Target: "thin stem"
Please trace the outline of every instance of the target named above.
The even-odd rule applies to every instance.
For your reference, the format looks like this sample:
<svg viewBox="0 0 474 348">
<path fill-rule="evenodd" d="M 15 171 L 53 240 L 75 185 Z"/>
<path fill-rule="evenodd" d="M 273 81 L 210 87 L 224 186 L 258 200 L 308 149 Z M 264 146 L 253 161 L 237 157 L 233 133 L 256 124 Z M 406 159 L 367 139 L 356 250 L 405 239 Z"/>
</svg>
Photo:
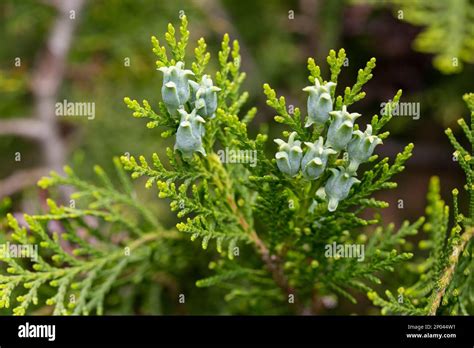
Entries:
<svg viewBox="0 0 474 348">
<path fill-rule="evenodd" d="M 289 286 L 287 278 L 284 273 L 281 260 L 277 255 L 271 255 L 269 250 L 265 243 L 260 238 L 257 233 L 248 222 L 245 217 L 239 209 L 235 201 L 233 194 L 234 193 L 233 184 L 221 162 L 220 162 L 216 156 L 209 156 L 209 161 L 213 170 L 213 175 L 212 176 L 215 184 L 221 191 L 226 193 L 226 200 L 232 212 L 237 218 L 238 222 L 242 228 L 248 235 L 251 241 L 255 244 L 263 262 L 272 275 L 272 277 L 278 287 L 282 289 L 287 296 L 294 295 L 294 303 L 296 306 L 298 313 L 301 313 L 303 309 L 297 298 L 295 289 Z"/>
<path fill-rule="evenodd" d="M 302 307 L 296 295 L 296 291 L 291 287 L 289 286 L 287 278 L 285 275 L 282 267 L 280 258 L 275 255 L 270 255 L 270 252 L 268 248 L 258 235 L 254 229 L 252 229 L 246 220 L 239 211 L 235 202 L 232 196 L 228 196 L 227 200 L 231 208 L 238 217 L 240 224 L 244 230 L 248 233 L 251 240 L 256 246 L 259 253 L 266 267 L 271 273 L 273 279 L 277 285 L 279 287 L 285 292 L 287 296 L 294 295 L 294 302 L 299 313 Z"/>
<path fill-rule="evenodd" d="M 453 250 L 449 258 L 449 264 L 443 273 L 438 283 L 440 288 L 436 293 L 429 307 L 429 315 L 436 315 L 437 309 L 439 308 L 442 299 L 445 294 L 447 288 L 451 282 L 455 270 L 459 260 L 459 258 L 467 244 L 474 235 L 474 228 L 470 228 L 463 233 L 460 237 L 461 241 Z"/>
</svg>

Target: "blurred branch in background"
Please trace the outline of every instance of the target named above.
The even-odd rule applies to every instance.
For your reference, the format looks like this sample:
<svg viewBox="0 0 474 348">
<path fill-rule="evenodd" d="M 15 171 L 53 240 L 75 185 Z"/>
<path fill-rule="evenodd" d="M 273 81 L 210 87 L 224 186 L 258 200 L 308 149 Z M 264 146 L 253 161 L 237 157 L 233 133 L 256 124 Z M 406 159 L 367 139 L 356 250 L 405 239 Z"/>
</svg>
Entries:
<svg viewBox="0 0 474 348">
<path fill-rule="evenodd" d="M 252 81 L 261 81 L 261 77 L 260 70 L 256 62 L 245 43 L 245 39 L 240 34 L 235 26 L 231 17 L 224 6 L 222 5 L 220 1 L 210 0 L 192 0 L 195 7 L 199 9 L 206 18 L 207 23 L 212 30 L 217 33 L 220 34 L 228 33 L 232 39 L 239 41 L 240 49 L 240 53 L 242 57 L 242 62 L 243 70 L 248 75 L 253 76 Z"/>
<path fill-rule="evenodd" d="M 13 135 L 22 137 L 29 138 L 39 141 L 46 141 L 45 136 L 47 132 L 45 124 L 39 120 L 32 118 L 18 118 L 14 119 L 4 120 L 0 121 L 0 135 Z"/>
<path fill-rule="evenodd" d="M 331 49 L 337 49 L 339 44 L 342 26 L 340 24 L 343 18 L 344 1 L 328 1 L 298 0 L 299 11 L 295 16 L 295 20 L 285 21 L 287 29 L 292 32 L 302 35 L 305 39 L 301 44 L 301 49 L 304 57 L 314 57 L 318 63 L 326 60 L 326 53 Z"/>
<path fill-rule="evenodd" d="M 30 186 L 35 185 L 39 178 L 43 176 L 48 174 L 49 168 L 45 167 L 32 168 L 34 169 L 16 171 L 15 173 L 8 177 L 4 179 L 0 182 L 0 197 L 4 197 L 9 196 L 24 189 L 26 187 Z"/>
<path fill-rule="evenodd" d="M 55 7 L 58 13 L 42 52 L 37 59 L 30 84 L 30 88 L 34 98 L 34 117 L 0 121 L 0 135 L 15 135 L 33 139 L 39 143 L 45 168 L 41 167 L 17 172 L 0 182 L 0 198 L 14 193 L 34 184 L 49 168 L 57 171 L 61 171 L 66 159 L 66 144 L 61 135 L 59 125 L 55 113 L 55 104 L 58 98 L 58 92 L 63 80 L 66 61 L 78 20 L 84 4 L 85 0 L 64 0 L 62 1 L 47 1 L 46 3 Z"/>
<path fill-rule="evenodd" d="M 394 15 L 397 19 L 405 21 L 415 26 L 422 26 L 423 28 L 413 42 L 413 48 L 417 51 L 434 55 L 433 60 L 433 66 L 444 74 L 453 74 L 461 72 L 465 63 L 474 64 L 474 44 L 472 39 L 474 35 L 474 3 L 470 0 L 452 0 L 448 1 L 438 0 L 420 0 L 416 1 L 406 0 L 350 0 L 350 3 L 359 5 L 366 4 L 375 7 L 391 7 Z"/>
</svg>

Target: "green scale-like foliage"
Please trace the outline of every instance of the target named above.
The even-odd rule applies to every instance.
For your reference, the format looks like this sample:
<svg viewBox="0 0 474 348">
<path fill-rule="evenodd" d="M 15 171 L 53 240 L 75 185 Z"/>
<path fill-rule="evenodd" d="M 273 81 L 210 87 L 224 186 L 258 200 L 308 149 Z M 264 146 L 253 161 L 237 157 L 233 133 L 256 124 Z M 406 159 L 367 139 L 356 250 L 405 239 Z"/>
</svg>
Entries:
<svg viewBox="0 0 474 348">
<path fill-rule="evenodd" d="M 344 168 L 350 162 L 343 150 L 329 156 L 327 168 L 317 180 L 309 180 L 300 173 L 293 176 L 286 175 L 280 171 L 275 160 L 264 151 L 268 136 L 262 133 L 253 138 L 247 133 L 248 125 L 257 111 L 253 108 L 245 114 L 240 111 L 247 97 L 246 92 L 240 93 L 239 88 L 245 76 L 239 71 L 240 61 L 237 41 L 230 48 L 227 34 L 218 57 L 220 68 L 215 74 L 218 103 L 215 119 L 206 119 L 203 141 L 205 153 L 197 150 L 191 158 L 186 158 L 179 150 L 167 149 L 168 163 L 163 163 L 155 153 L 150 166 L 145 158 L 121 157 L 123 165 L 135 177 L 146 176 L 148 188 L 156 184 L 160 197 L 171 199 L 171 209 L 183 220 L 177 224 L 178 230 L 190 234 L 192 240 L 200 239 L 204 249 L 214 242 L 218 253 L 228 256 L 210 264 L 217 274 L 197 282 L 200 287 L 216 285 L 229 289 L 226 299 L 245 297 L 250 301 L 264 301 L 273 299 L 282 303 L 282 312 L 289 298 L 294 298 L 293 312 L 302 312 L 311 308 L 312 298 L 336 293 L 356 303 L 353 290 L 369 291 L 371 285 L 380 283 L 379 272 L 393 270 L 395 265 L 410 258 L 412 254 L 400 251 L 398 245 L 404 236 L 415 233 L 421 222 L 406 224 L 390 239 L 370 239 L 364 232 L 364 227 L 381 223 L 378 217 L 368 220 L 360 217 L 365 208 L 383 208 L 389 204 L 371 197 L 378 190 L 397 186 L 391 180 L 394 175 L 403 170 L 405 161 L 410 157 L 413 145 L 409 144 L 391 164 L 388 158 L 379 160 L 377 155 L 370 156 L 365 170 L 358 170 L 358 185 L 340 203 L 336 211 L 329 211 L 327 201 L 315 194 L 328 180 L 331 168 Z M 289 127 L 283 136 L 289 136 L 291 131 L 301 142 L 314 143 L 321 137 L 326 138 L 329 124 L 315 124 L 309 128 L 298 107 L 289 113 L 284 97 L 277 97 L 276 92 L 265 84 L 264 91 L 267 96 L 267 104 L 277 111 L 276 121 Z M 363 86 L 371 77 L 376 59 L 371 59 L 365 68 L 360 70 L 355 85 L 344 89 L 342 95 L 336 95 L 336 87 L 329 91 L 335 111 L 345 109 L 364 97 Z M 143 107 L 127 98 L 126 102 L 137 117 L 148 116 L 153 120 L 149 127 L 175 125 L 162 135 L 167 136 L 174 134 L 179 121 L 159 102 L 160 115 L 151 110 L 147 101 L 143 101 Z M 324 246 L 333 242 L 366 244 L 366 257 L 363 262 L 325 257 Z M 176 54 L 177 41 L 168 39 L 175 30 L 169 30 L 167 40 L 170 45 L 173 58 L 169 58 L 164 47 L 160 47 L 157 39 L 153 39 L 159 67 L 170 66 L 180 61 L 186 64 L 182 53 Z M 237 151 L 254 151 L 258 163 L 228 163 L 220 160 L 218 153 L 223 147 Z M 338 54 L 331 50 L 328 60 L 331 73 L 330 81 L 335 85 L 346 57 L 343 49 Z M 205 71 L 203 65 L 210 59 L 204 48 L 204 40 L 200 38 L 194 62 L 190 63 L 196 78 Z M 384 125 L 392 118 L 388 112 L 380 117 L 376 115 L 371 120 L 372 135 L 384 140 L 389 132 L 380 133 Z M 309 82 L 325 84 L 313 59 L 308 59 Z M 182 106 L 189 114 L 194 107 L 188 103 Z M 398 102 L 401 91 L 393 99 L 393 104 Z M 179 31 L 186 33 L 185 27 Z"/>
<path fill-rule="evenodd" d="M 472 1 L 466 0 L 441 1 L 437 0 L 431 1 L 427 0 L 423 1 L 416 1 L 398 0 L 394 3 L 400 6 L 400 10 L 404 12 L 404 20 L 415 25 L 420 25 L 426 27 L 415 40 L 413 44 L 415 49 L 421 52 L 434 54 L 433 65 L 442 72 L 447 74 L 460 72 L 463 67 L 463 63 L 474 63 L 474 6 Z"/>
<path fill-rule="evenodd" d="M 111 180 L 98 165 L 94 168 L 99 180 L 98 185 L 80 180 L 71 169 L 66 167 L 64 177 L 54 173 L 40 180 L 39 186 L 45 189 L 60 185 L 68 185 L 75 189 L 68 206 L 60 206 L 51 199 L 47 201 L 49 209 L 44 215 L 25 215 L 22 219 L 11 215 L 6 216 L 11 230 L 11 245 L 38 246 L 37 258 L 25 253 L 28 258 L 16 259 L 10 256 L 2 259 L 6 266 L 5 273 L 0 274 L 0 307 L 13 307 L 13 313 L 21 315 L 34 308 L 45 305 L 52 306 L 52 315 L 103 313 L 105 300 L 112 288 L 120 287 L 121 283 L 138 283 L 148 276 L 143 270 L 148 262 L 152 261 L 155 254 L 167 246 L 163 239 L 177 239 L 176 231 L 166 231 L 147 208 L 135 200 L 131 185 L 118 159 L 114 159 L 121 190 L 114 187 Z"/>
<path fill-rule="evenodd" d="M 398 19 L 423 28 L 413 42 L 413 47 L 417 51 L 434 55 L 433 62 L 434 67 L 445 74 L 461 73 L 464 63 L 474 64 L 474 5 L 471 0 L 451 0 L 447 1 L 441 0 L 353 0 L 355 4 L 391 5 L 394 15 Z"/>
<path fill-rule="evenodd" d="M 199 243 L 215 259 L 208 265 L 213 274 L 196 282 L 197 287 L 223 289 L 228 306 L 225 313 L 324 313 L 328 298 L 342 298 L 354 303 L 365 294 L 386 312 L 425 314 L 435 312 L 439 305 L 462 312 L 472 312 L 472 291 L 465 279 L 473 265 L 468 246 L 471 216 L 463 218 L 455 204 L 455 224 L 449 239 L 445 238 L 448 225 L 448 209 L 439 197 L 437 181 L 431 183 L 427 216 L 412 223 L 404 222 L 400 228 L 383 224 L 378 210 L 387 207 L 389 203 L 373 198 L 375 192 L 396 187 L 393 177 L 404 169 L 413 149 L 411 143 L 392 160 L 373 154 L 374 148 L 390 135 L 382 128 L 392 119 L 389 106 L 383 115 L 374 115 L 368 125 L 359 126 L 356 102 L 364 98 L 363 86 L 371 79 L 375 63 L 374 57 L 360 70 L 354 86 L 343 88 L 337 82 L 347 55 L 344 50 L 330 51 L 328 58 L 330 77 L 326 81 L 314 59 L 307 60 L 311 86 L 304 88 L 308 98 L 306 113 L 298 107 L 291 108 L 268 84 L 263 85 L 268 105 L 276 111 L 275 121 L 286 126 L 282 138 L 270 143 L 268 134 L 250 135 L 248 129 L 257 112 L 256 107 L 242 111 L 249 94 L 239 91 L 246 75 L 240 71 L 239 44 L 224 36 L 218 58 L 218 70 L 211 74 L 206 68 L 211 58 L 203 38 L 199 39 L 192 58 L 187 57 L 188 38 L 187 19 L 183 16 L 178 31 L 170 24 L 165 37 L 168 49 L 154 36 L 152 42 L 158 68 L 164 75 L 160 101 L 154 102 L 124 99 L 135 117 L 148 119 L 147 128 L 160 128 L 162 138 L 173 138 L 175 145 L 166 149 L 166 161 L 156 153 L 148 160 L 143 156 L 123 156 L 115 162 L 121 189 L 116 188 L 100 167 L 95 168 L 101 185 L 83 182 L 68 167 L 64 177 L 54 173 L 38 183 L 43 188 L 68 184 L 75 189 L 68 207 L 49 200 L 49 212 L 25 217 L 24 221 L 7 216 L 11 238 L 19 243 L 40 245 L 40 256 L 36 261 L 20 263 L 13 259 L 4 259 L 6 266 L 0 273 L 1 305 L 23 315 L 32 308 L 46 304 L 53 314 L 101 314 L 107 306 L 108 294 L 121 286 L 156 281 L 156 267 L 175 274 L 181 260 L 195 261 L 181 249 L 190 247 L 189 241 L 175 240 L 184 235 Z M 179 221 L 174 229 L 165 229 L 147 205 L 140 203 L 122 168 L 130 172 L 132 179 L 145 178 L 145 188 L 157 189 L 159 198 L 167 200 Z M 402 292 L 406 300 L 400 305 L 389 291 L 387 301 L 374 292 L 382 285 L 385 273 L 401 269 L 403 265 L 424 273 L 419 282 Z M 432 252 L 429 258 L 413 266 L 407 262 L 413 257 L 407 238 L 416 234 L 423 225 L 430 238 L 423 244 Z M 448 131 L 467 178 L 466 189 L 472 198 L 472 154 L 465 152 Z M 362 258 L 327 255 L 327 247 L 334 244 L 364 247 Z M 473 130 L 461 122 L 461 126 L 471 140 Z M 221 154 L 228 153 L 253 155 L 231 158 Z M 393 107 L 402 96 L 399 90 L 392 100 Z"/>
<path fill-rule="evenodd" d="M 434 315 L 438 314 L 465 315 L 474 313 L 474 283 L 472 274 L 474 269 L 473 246 L 474 226 L 473 228 L 474 187 L 472 183 L 473 178 L 474 120 L 474 94 L 470 93 L 463 97 L 471 112 L 471 122 L 469 126 L 462 118 L 458 122 L 471 146 L 469 150 L 460 145 L 450 129 L 445 130 L 447 135 L 455 150 L 454 155 L 466 176 L 466 184 L 463 189 L 468 196 L 469 205 L 467 214 L 463 214 L 459 211 L 458 202 L 458 196 L 463 194 L 457 189 L 453 189 L 453 208 L 451 213 L 449 208 L 440 197 L 440 186 L 439 179 L 435 177 L 431 180 L 427 197 L 426 220 L 424 230 L 428 235 L 428 239 L 420 241 L 419 247 L 429 251 L 428 257 L 408 266 L 408 272 L 414 274 L 416 281 L 408 287 L 400 287 L 396 297 L 388 289 L 386 293 L 388 300 L 381 297 L 374 292 L 370 292 L 368 296 L 375 304 L 383 307 L 383 313 L 395 313 L 417 315 Z"/>
</svg>

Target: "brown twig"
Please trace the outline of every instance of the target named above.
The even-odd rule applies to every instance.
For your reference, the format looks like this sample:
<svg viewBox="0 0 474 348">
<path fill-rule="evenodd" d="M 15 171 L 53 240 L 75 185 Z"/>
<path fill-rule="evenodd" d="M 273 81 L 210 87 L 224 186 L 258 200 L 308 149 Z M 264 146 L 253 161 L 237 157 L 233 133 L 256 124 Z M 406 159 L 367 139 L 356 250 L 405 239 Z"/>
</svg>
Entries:
<svg viewBox="0 0 474 348">
<path fill-rule="evenodd" d="M 294 304 L 296 307 L 298 313 L 302 313 L 302 307 L 296 295 L 295 290 L 290 287 L 287 279 L 284 273 L 281 260 L 277 255 L 271 255 L 270 251 L 263 241 L 260 238 L 257 233 L 248 222 L 239 209 L 234 199 L 232 187 L 232 182 L 228 176 L 217 155 L 213 154 L 208 157 L 211 165 L 214 181 L 217 187 L 223 192 L 227 192 L 226 197 L 226 201 L 232 212 L 237 218 L 240 225 L 244 231 L 249 237 L 251 241 L 255 244 L 263 262 L 272 275 L 272 277 L 278 287 L 282 289 L 289 298 L 290 295 L 294 296 Z"/>
<path fill-rule="evenodd" d="M 229 205 L 236 216 L 238 216 L 239 222 L 243 229 L 248 233 L 250 238 L 255 245 L 266 267 L 270 272 L 274 281 L 285 293 L 289 297 L 291 294 L 294 298 L 294 302 L 298 313 L 303 313 L 303 308 L 297 297 L 294 289 L 290 287 L 287 279 L 284 273 L 281 260 L 277 255 L 271 255 L 269 249 L 259 237 L 255 230 L 249 225 L 244 216 L 240 212 L 232 196 L 228 196 L 227 199 Z"/>
</svg>

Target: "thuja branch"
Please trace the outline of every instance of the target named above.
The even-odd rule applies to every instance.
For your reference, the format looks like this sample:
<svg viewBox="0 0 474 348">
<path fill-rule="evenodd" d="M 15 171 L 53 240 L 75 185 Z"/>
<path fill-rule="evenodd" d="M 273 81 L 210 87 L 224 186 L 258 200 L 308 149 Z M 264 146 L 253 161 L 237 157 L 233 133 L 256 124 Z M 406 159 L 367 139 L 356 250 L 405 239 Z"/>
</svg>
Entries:
<svg viewBox="0 0 474 348">
<path fill-rule="evenodd" d="M 435 293 L 428 312 L 429 315 L 435 315 L 441 303 L 441 301 L 446 292 L 447 287 L 451 284 L 451 281 L 455 272 L 461 254 L 462 254 L 468 243 L 474 236 L 474 228 L 469 228 L 461 235 L 459 244 L 454 247 L 452 252 L 448 259 L 449 260 L 449 264 L 443 272 L 441 277 L 437 283 L 439 287 Z"/>
<path fill-rule="evenodd" d="M 296 296 L 295 289 L 289 286 L 287 277 L 285 276 L 283 268 L 281 259 L 276 255 L 271 255 L 267 247 L 254 230 L 251 230 L 250 237 L 256 246 L 259 253 L 267 269 L 271 272 L 273 279 L 277 285 L 277 286 L 281 288 L 287 296 L 294 296 L 294 302 L 298 312 L 302 310 L 300 302 L 298 297 Z"/>
<path fill-rule="evenodd" d="M 416 281 L 406 289 L 402 287 L 398 288 L 398 299 L 388 289 L 386 293 L 387 301 L 373 292 L 367 293 L 373 303 L 382 307 L 382 314 L 395 313 L 414 315 L 438 315 L 447 313 L 454 315 L 461 313 L 465 315 L 471 314 L 474 306 L 471 294 L 473 293 L 472 270 L 474 266 L 472 256 L 473 219 L 474 205 L 473 170 L 472 151 L 464 148 L 456 138 L 453 131 L 448 128 L 446 133 L 455 150 L 454 154 L 466 175 L 466 184 L 463 188 L 469 196 L 469 208 L 466 216 L 459 212 L 458 198 L 460 194 L 458 189 L 452 189 L 453 200 L 452 219 L 454 225 L 450 228 L 450 208 L 442 199 L 439 179 L 435 176 L 431 179 L 427 195 L 426 222 L 423 227 L 429 238 L 420 242 L 419 247 L 430 251 L 428 257 L 422 259 L 414 266 L 407 267 L 406 272 L 414 274 Z M 474 108 L 474 93 L 464 94 L 463 98 L 471 112 L 470 128 L 464 119 L 457 120 L 472 149 L 474 144 L 473 132 Z"/>
<path fill-rule="evenodd" d="M 276 255 L 272 255 L 265 243 L 247 221 L 239 209 L 232 194 L 228 194 L 227 197 L 227 201 L 232 211 L 238 218 L 238 220 L 243 230 L 249 235 L 250 239 L 254 244 L 263 262 L 268 270 L 272 275 L 272 277 L 278 287 L 288 296 L 293 295 L 295 298 L 295 305 L 298 310 L 298 312 L 301 311 L 301 305 L 298 298 L 296 297 L 295 290 L 289 286 L 287 277 L 285 276 L 281 259 Z M 214 161 L 220 168 L 220 172 L 224 174 L 226 187 L 232 192 L 232 183 L 221 163 Z"/>
<path fill-rule="evenodd" d="M 381 189 L 395 187 L 391 177 L 403 170 L 414 146 L 408 145 L 390 166 L 388 157 L 376 162 L 375 149 L 389 134 L 379 132 L 391 118 L 391 107 L 380 117 L 376 114 L 364 130 L 354 121 L 362 115 L 352 110 L 354 104 L 365 96 L 362 88 L 372 77 L 376 59 L 371 59 L 365 68 L 359 71 L 356 84 L 351 88 L 342 88 L 343 95 L 336 95 L 337 80 L 345 60 L 345 50 L 331 51 L 327 59 L 331 73 L 330 81 L 325 81 L 314 61 L 309 59 L 310 81 L 313 85 L 303 88 L 308 94 L 306 114 L 298 106 L 290 113 L 284 97 L 279 97 L 269 85 L 263 85 L 268 105 L 276 110 L 275 120 L 289 127 L 282 136 L 289 140 L 275 139 L 279 150 L 268 157 L 266 149 L 267 134 L 258 134 L 254 140 L 249 137 L 247 125 L 256 114 L 255 108 L 242 116 L 239 111 L 249 95 L 238 91 L 246 74 L 240 72 L 241 61 L 238 41 L 231 43 L 228 35 L 224 35 L 218 58 L 220 69 L 214 75 L 205 73 L 209 57 L 203 37 L 198 42 L 191 66 L 185 56 L 188 41 L 187 20 L 183 16 L 180 28 L 181 38 L 176 37 L 177 31 L 171 24 L 165 37 L 171 53 L 154 36 L 153 43 L 159 69 L 163 74 L 162 93 L 155 112 L 147 100 L 142 105 L 126 97 L 126 105 L 134 111 L 134 116 L 152 119 L 146 126 L 163 128 L 162 137 L 175 137 L 174 149 L 167 148 L 168 163 L 164 164 L 157 155 L 153 155 L 153 170 L 142 155 L 137 159 L 122 157 L 122 162 L 133 178 L 148 176 L 146 187 L 157 185 L 160 198 L 170 199 L 170 207 L 181 221 L 176 225 L 179 231 L 191 234 L 191 240 L 202 239 L 202 248 L 207 249 L 211 240 L 215 240 L 218 253 L 223 254 L 222 245 L 228 243 L 227 259 L 211 264 L 217 275 L 196 282 L 198 286 L 218 285 L 233 289 L 226 297 L 246 296 L 288 302 L 292 294 L 299 313 L 307 312 L 301 304 L 311 304 L 319 311 L 320 303 L 317 294 L 337 294 L 355 302 L 355 298 L 345 289 L 371 290 L 365 281 L 381 282 L 374 272 L 394 270 L 392 266 L 412 256 L 392 249 L 400 240 L 393 237 L 390 242 L 373 244 L 381 250 L 360 266 L 349 261 L 335 261 L 324 256 L 324 245 L 330 243 L 353 243 L 361 227 L 378 223 L 378 219 L 366 220 L 358 215 L 366 208 L 384 208 L 388 203 L 369 198 L 371 194 Z M 247 260 L 234 260 L 233 251 L 237 242 L 252 243 L 266 270 L 258 269 Z M 218 146 L 225 146 L 225 153 L 254 154 L 254 161 L 226 159 L 219 155 Z M 400 90 L 393 100 L 397 103 L 401 95 Z M 260 232 L 256 231 L 256 218 Z M 285 300 L 281 291 L 289 297 Z"/>
<path fill-rule="evenodd" d="M 43 286 L 54 295 L 44 303 L 54 307 L 53 314 L 88 314 L 94 309 L 99 315 L 113 305 L 104 296 L 124 285 L 143 299 L 143 288 L 161 291 L 161 284 L 175 292 L 183 287 L 172 279 L 189 279 L 189 264 L 196 272 L 196 261 L 188 258 L 190 245 L 173 239 L 189 234 L 191 241 L 199 240 L 203 250 L 215 244 L 208 265 L 213 275 L 195 282 L 198 287 L 218 286 L 225 290 L 226 313 L 288 314 L 293 311 L 301 314 L 326 312 L 324 297 L 357 303 L 355 292 L 363 292 L 386 313 L 418 315 L 469 312 L 472 308 L 472 255 L 469 250 L 474 232 L 472 215 L 465 218 L 459 212 L 457 190 L 453 191 L 455 226 L 449 235 L 450 209 L 441 198 L 439 179 L 431 180 L 426 217 L 411 223 L 406 221 L 399 227 L 382 224 L 380 211 L 389 203 L 371 197 L 378 191 L 397 187 L 392 177 L 404 170 L 413 148 L 411 143 L 392 160 L 378 157 L 376 150 L 390 134 L 381 130 L 392 118 L 391 111 L 402 95 L 399 90 L 381 116 L 374 115 L 368 125 L 360 124 L 361 112 L 356 103 L 366 96 L 362 86 L 372 78 L 376 59 L 371 59 L 364 69 L 360 69 L 354 87 L 341 86 L 338 79 L 347 56 L 344 50 L 330 51 L 327 60 L 331 74 L 326 81 L 313 58 L 308 60 L 310 86 L 303 89 L 307 93 L 306 106 L 289 109 L 286 100 L 268 85 L 263 85 L 268 105 L 276 110 L 275 121 L 286 126 L 280 138 L 266 144 L 270 134 L 261 133 L 252 139 L 247 128 L 257 112 L 256 108 L 241 112 L 249 93 L 239 91 L 246 74 L 240 71 L 241 61 L 239 43 L 224 35 L 215 71 L 207 71 L 211 56 L 203 37 L 198 40 L 193 57 L 186 57 L 189 35 L 187 18 L 183 16 L 178 30 L 171 23 L 165 36 L 168 49 L 154 36 L 152 42 L 163 81 L 160 101 L 140 102 L 127 98 L 123 99 L 136 118 L 149 118 L 148 129 L 160 128 L 162 138 L 172 137 L 175 144 L 160 155 L 154 153 L 149 161 L 143 156 L 123 156 L 115 161 L 118 177 L 114 181 L 99 167 L 95 167 L 98 183 L 90 183 L 80 179 L 66 166 L 64 177 L 54 173 L 38 182 L 42 188 L 67 184 L 75 188 L 69 206 L 59 206 L 52 200 L 47 200 L 50 210 L 40 215 L 25 216 L 26 226 L 8 215 L 12 239 L 23 245 L 37 243 L 43 248 L 36 261 L 26 262 L 6 259 L 0 275 L 0 307 L 9 307 L 10 301 L 20 291 L 14 314 L 23 314 L 38 302 Z M 159 198 L 166 199 L 177 218 L 176 230 L 165 231 L 152 208 L 138 200 L 121 166 L 135 179 L 146 177 L 145 188 L 157 188 Z M 416 273 L 410 280 L 420 279 L 406 289 L 398 287 L 398 298 L 387 289 L 385 300 L 372 289 L 384 282 L 387 272 Z M 464 188 L 472 195 L 473 158 L 447 131 L 469 182 Z M 409 263 L 414 248 L 409 239 L 423 227 L 429 238 L 420 242 L 420 248 L 430 249 L 429 257 Z M 473 131 L 461 122 L 461 127 L 473 144 Z M 77 295 L 78 301 L 65 305 L 67 295 Z M 250 245 L 241 258 L 238 243 Z M 474 105 L 474 96 L 467 95 L 468 105 Z M 368 217 L 367 208 L 376 211 L 372 219 Z M 142 313 L 143 307 L 129 310 Z"/>
</svg>

